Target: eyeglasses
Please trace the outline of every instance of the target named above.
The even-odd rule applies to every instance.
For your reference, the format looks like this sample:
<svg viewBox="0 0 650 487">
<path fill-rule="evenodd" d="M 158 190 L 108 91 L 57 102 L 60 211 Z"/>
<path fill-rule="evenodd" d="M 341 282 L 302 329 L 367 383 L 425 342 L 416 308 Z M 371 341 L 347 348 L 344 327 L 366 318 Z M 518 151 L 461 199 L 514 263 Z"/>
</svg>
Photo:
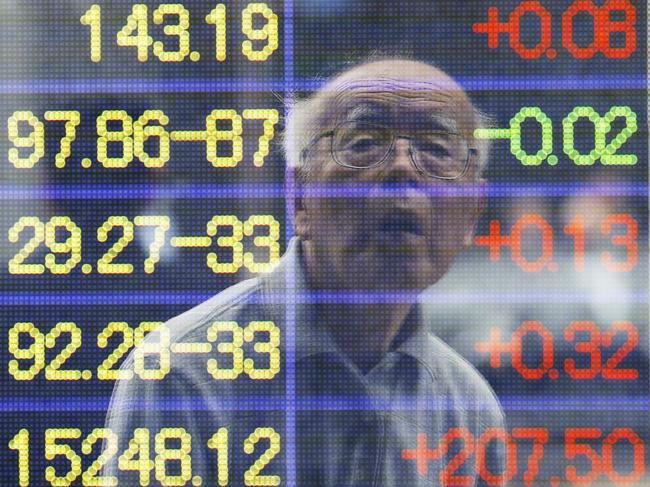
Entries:
<svg viewBox="0 0 650 487">
<path fill-rule="evenodd" d="M 331 137 L 331 155 L 335 162 L 344 167 L 359 169 L 367 169 L 379 166 L 387 159 L 393 148 L 396 137 L 408 139 L 410 159 L 418 171 L 430 177 L 439 179 L 452 180 L 462 177 L 468 171 L 470 149 L 467 141 L 459 134 L 442 131 L 420 131 L 408 136 L 395 134 L 390 128 L 378 125 L 356 122 L 344 122 L 331 131 L 325 132 L 316 137 L 300 155 L 303 163 L 308 151 L 322 138 Z"/>
</svg>

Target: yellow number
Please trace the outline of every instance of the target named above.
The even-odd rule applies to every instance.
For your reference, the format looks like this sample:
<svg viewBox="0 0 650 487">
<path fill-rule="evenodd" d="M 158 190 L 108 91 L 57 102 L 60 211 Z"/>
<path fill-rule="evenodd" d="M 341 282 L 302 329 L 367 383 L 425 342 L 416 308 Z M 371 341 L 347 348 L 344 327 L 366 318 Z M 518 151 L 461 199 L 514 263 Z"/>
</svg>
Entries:
<svg viewBox="0 0 650 487">
<path fill-rule="evenodd" d="M 54 357 L 50 364 L 45 367 L 45 377 L 49 380 L 79 380 L 83 373 L 79 370 L 60 370 L 61 367 L 80 346 L 82 337 L 80 329 L 72 322 L 58 322 L 52 330 L 45 335 L 45 347 L 51 349 L 55 348 L 58 337 L 63 333 L 68 333 L 70 336 L 70 343 Z"/>
<path fill-rule="evenodd" d="M 155 265 L 160 259 L 160 250 L 165 242 L 165 236 L 170 227 L 170 218 L 167 216 L 136 216 L 134 222 L 136 226 L 154 226 L 155 228 L 153 241 L 150 245 L 149 249 L 150 255 L 144 260 L 144 269 L 146 273 L 153 273 L 155 269 Z"/>
<path fill-rule="evenodd" d="M 191 435 L 183 428 L 162 428 L 155 436 L 155 475 L 157 480 L 164 486 L 174 486 L 185 485 L 192 478 L 191 449 Z M 172 476 L 167 474 L 167 468 L 166 463 L 171 460 L 180 462 L 180 475 L 176 475 Z M 166 445 L 166 439 L 176 439 L 180 440 L 180 448 L 168 448 Z"/>
<path fill-rule="evenodd" d="M 263 134 L 260 136 L 258 144 L 258 150 L 254 153 L 253 162 L 256 167 L 263 167 L 265 157 L 269 154 L 269 144 L 271 140 L 273 140 L 275 132 L 275 125 L 278 123 L 279 117 L 278 111 L 274 109 L 245 109 L 243 112 L 243 119 L 263 120 Z"/>
<path fill-rule="evenodd" d="M 129 274 L 133 272 L 133 265 L 129 263 L 124 263 L 112 264 L 113 261 L 134 238 L 134 224 L 125 216 L 110 216 L 97 231 L 97 237 L 100 242 L 106 242 L 109 233 L 115 227 L 123 227 L 123 234 L 97 262 L 97 272 L 105 274 L 111 273 L 114 274 Z"/>
<path fill-rule="evenodd" d="M 209 359 L 207 363 L 208 372 L 217 380 L 235 380 L 243 371 L 252 379 L 271 379 L 280 371 L 280 331 L 272 321 L 251 321 L 247 327 L 243 329 L 234 321 L 215 321 L 207 331 L 207 340 L 211 343 L 218 342 L 217 349 L 218 353 L 231 354 L 231 368 L 227 369 L 220 366 L 217 359 Z M 267 342 L 255 343 L 254 350 L 258 353 L 265 353 L 269 355 L 269 367 L 265 369 L 255 368 L 254 360 L 250 358 L 244 359 L 244 352 L 242 347 L 245 342 L 255 342 L 255 333 L 268 333 L 269 338 Z M 229 342 L 219 341 L 222 332 L 230 333 L 232 338 Z"/>
<path fill-rule="evenodd" d="M 34 228 L 34 235 L 24 246 L 8 263 L 8 271 L 12 274 L 43 274 L 45 267 L 41 264 L 24 264 L 24 262 L 45 240 L 45 226 L 38 217 L 21 217 L 10 229 L 8 233 L 8 238 L 11 243 L 18 243 L 20 235 L 24 229 L 30 227 Z"/>
<path fill-rule="evenodd" d="M 90 26 L 90 42 L 91 62 L 100 62 L 102 54 L 101 43 L 101 6 L 94 3 L 84 14 L 80 19 L 81 24 Z"/>
<path fill-rule="evenodd" d="M 8 271 L 13 274 L 42 274 L 45 268 L 49 269 L 53 274 L 67 274 L 81 261 L 81 229 L 66 216 L 54 216 L 44 226 L 38 217 L 21 217 L 8 232 L 9 242 L 17 243 L 20 235 L 24 229 L 30 227 L 34 227 L 34 235 L 25 245 L 8 263 Z M 35 251 L 43 241 L 52 252 L 45 256 L 45 265 L 37 264 L 24 264 L 25 260 Z M 71 235 L 63 242 L 57 242 L 57 228 L 65 228 Z M 57 264 L 55 254 L 59 253 L 70 254 L 70 258 L 65 263 Z"/>
<path fill-rule="evenodd" d="M 206 157 L 210 163 L 215 167 L 236 167 L 243 158 L 242 118 L 234 109 L 215 109 L 206 118 Z M 218 141 L 231 141 L 231 156 L 222 156 L 218 155 Z M 230 129 L 223 130 L 217 129 L 217 121 L 230 121 Z"/>
<path fill-rule="evenodd" d="M 9 140 L 13 143 L 14 147 L 9 149 L 8 154 L 9 161 L 17 168 L 31 168 L 44 156 L 45 150 L 45 141 L 44 124 L 30 111 L 15 111 L 8 119 L 7 123 Z M 19 136 L 19 123 L 26 123 L 31 126 L 33 130 L 26 136 Z M 20 148 L 33 148 L 32 154 L 21 158 L 20 152 Z"/>
<path fill-rule="evenodd" d="M 160 40 L 153 43 L 153 53 L 160 61 L 167 62 L 179 62 L 184 60 L 190 53 L 190 37 L 188 32 L 190 21 L 189 12 L 180 4 L 161 4 L 153 13 L 153 23 L 160 24 L 163 22 L 166 15 L 174 15 L 178 17 L 178 23 L 175 25 L 165 25 L 164 30 L 164 34 L 168 36 L 178 36 L 178 51 L 165 51 L 164 45 Z"/>
<path fill-rule="evenodd" d="M 82 482 L 85 487 L 111 487 L 119 485 L 116 476 L 105 477 L 97 476 L 97 474 L 103 467 L 118 451 L 118 439 L 116 434 L 109 429 L 105 428 L 96 428 L 82 441 L 81 448 L 83 454 L 88 455 L 92 453 L 93 445 L 100 440 L 104 440 L 104 446 L 103 450 L 97 458 L 82 475 Z"/>
<path fill-rule="evenodd" d="M 158 380 L 163 379 L 171 370 L 170 337 L 169 328 L 161 326 L 162 322 L 141 322 L 139 326 L 135 329 L 134 336 L 135 351 L 134 352 L 134 368 L 137 375 L 144 380 Z M 146 369 L 145 356 L 159 355 L 159 364 L 157 369 Z M 145 334 L 152 331 L 157 331 L 157 341 L 153 342 L 149 339 L 143 341 Z"/>
<path fill-rule="evenodd" d="M 169 120 L 162 110 L 146 110 L 133 125 L 134 133 L 134 154 L 146 167 L 155 168 L 163 167 L 170 158 L 170 138 L 169 134 L 164 127 L 168 124 Z M 159 142 L 158 157 L 151 157 L 145 150 L 145 141 L 151 137 L 158 137 Z M 159 125 L 147 125 L 152 120 L 158 121 Z"/>
<path fill-rule="evenodd" d="M 52 460 L 57 456 L 65 456 L 70 463 L 70 470 L 63 476 L 58 476 L 54 466 L 48 466 L 45 470 L 45 478 L 49 481 L 52 486 L 69 486 L 78 478 L 82 471 L 81 458 L 68 444 L 57 444 L 55 440 L 62 439 L 78 439 L 81 435 L 80 429 L 76 428 L 50 428 L 45 431 L 45 459 Z"/>
<path fill-rule="evenodd" d="M 98 137 L 97 142 L 97 159 L 105 168 L 125 168 L 133 159 L 133 122 L 128 113 L 122 110 L 104 110 L 96 120 L 97 133 Z M 109 157 L 108 152 L 109 142 L 119 142 L 122 146 L 122 157 Z M 120 131 L 108 130 L 108 122 L 121 122 L 121 127 Z"/>
<path fill-rule="evenodd" d="M 242 32 L 249 39 L 242 42 L 242 50 L 244 55 L 251 61 L 264 61 L 268 59 L 279 46 L 278 23 L 278 16 L 264 3 L 250 3 L 242 12 Z M 259 29 L 253 28 L 253 16 L 255 14 L 263 16 L 267 21 L 263 28 Z M 267 44 L 260 50 L 254 50 L 252 40 L 268 40 Z"/>
<path fill-rule="evenodd" d="M 205 17 L 206 23 L 215 25 L 215 57 L 217 61 L 225 61 L 226 57 L 226 8 L 224 4 L 219 4 Z"/>
<path fill-rule="evenodd" d="M 254 342 L 256 333 L 268 333 L 269 339 L 267 342 L 256 342 L 254 346 L 255 353 L 264 353 L 269 355 L 269 367 L 265 369 L 255 368 L 255 364 L 252 358 L 246 358 L 243 363 L 245 373 L 252 379 L 271 380 L 280 370 L 280 352 L 279 348 L 280 342 L 280 329 L 271 321 L 252 321 L 243 331 L 243 338 L 245 342 Z"/>
<path fill-rule="evenodd" d="M 217 359 L 209 359 L 207 362 L 207 370 L 216 380 L 234 380 L 243 372 L 244 364 L 244 356 L 242 346 L 244 342 L 243 332 L 236 322 L 232 321 L 215 321 L 207 331 L 207 338 L 209 342 L 213 343 L 217 341 L 220 333 L 231 333 L 232 337 L 231 342 L 219 342 L 216 350 L 220 353 L 232 355 L 232 365 L 230 369 L 220 367 Z"/>
<path fill-rule="evenodd" d="M 47 111 L 43 114 L 46 121 L 65 121 L 65 134 L 60 141 L 60 150 L 55 156 L 55 166 L 58 168 L 64 168 L 67 160 L 71 153 L 71 144 L 76 138 L 76 128 L 80 122 L 80 113 L 77 111 Z"/>
<path fill-rule="evenodd" d="M 236 273 L 244 263 L 242 237 L 243 239 L 243 227 L 242 223 L 236 216 L 230 215 L 216 215 L 207 225 L 207 234 L 212 237 L 216 236 L 219 227 L 224 226 L 230 226 L 232 229 L 232 236 L 220 236 L 217 240 L 218 247 L 228 247 L 232 248 L 232 261 L 225 263 L 218 262 L 218 257 L 216 253 L 212 252 L 207 254 L 207 265 L 211 268 L 214 273 Z"/>
<path fill-rule="evenodd" d="M 9 362 L 9 373 L 17 380 L 32 380 L 44 367 L 46 380 L 78 380 L 85 376 L 80 370 L 61 370 L 62 366 L 81 345 L 81 330 L 72 322 L 60 322 L 44 336 L 31 322 L 17 322 L 9 331 L 8 341 L 9 351 L 15 358 Z M 49 365 L 45 366 L 45 348 L 51 349 L 56 347 L 56 342 L 62 333 L 70 333 L 70 342 L 52 360 Z M 20 335 L 28 333 L 34 342 L 27 348 L 20 348 Z M 18 360 L 34 360 L 33 366 L 26 370 L 20 369 Z"/>
<path fill-rule="evenodd" d="M 134 334 L 132 328 L 125 322 L 110 322 L 101 332 L 97 337 L 97 346 L 105 349 L 108 345 L 108 339 L 115 333 L 122 333 L 122 341 L 103 362 L 99 365 L 97 373 L 99 380 L 118 380 L 131 379 L 134 373 L 130 370 L 116 370 L 112 368 L 134 345 Z"/>
<path fill-rule="evenodd" d="M 117 35 L 117 44 L 120 46 L 131 46 L 137 48 L 137 57 L 140 62 L 144 62 L 148 60 L 148 55 L 149 47 L 153 42 L 152 38 L 148 35 L 148 25 L 147 21 L 148 13 L 148 7 L 143 4 L 135 4 L 132 9 L 132 13 L 127 18 L 127 22 Z M 134 30 L 138 32 L 133 36 Z"/>
<path fill-rule="evenodd" d="M 52 253 L 45 255 L 45 267 L 50 270 L 53 274 L 69 274 L 72 269 L 81 261 L 81 231 L 77 225 L 66 216 L 54 216 L 49 220 L 45 226 L 45 243 Z M 57 228 L 64 228 L 71 235 L 63 242 L 57 242 Z M 56 254 L 70 254 L 70 257 L 63 263 L 56 263 Z"/>
<path fill-rule="evenodd" d="M 81 231 L 77 225 L 66 216 L 55 216 L 50 219 L 45 226 L 45 240 L 46 246 L 53 252 L 45 256 L 45 267 L 49 269 L 53 274 L 67 274 L 81 261 Z M 56 242 L 57 232 L 57 228 L 64 228 L 71 235 L 63 242 Z M 64 263 L 60 264 L 56 263 L 56 254 L 71 254 L 70 258 Z"/>
<path fill-rule="evenodd" d="M 217 450 L 217 481 L 219 486 L 222 487 L 227 486 L 229 482 L 229 434 L 227 428 L 223 427 L 217 430 L 208 441 L 208 448 Z"/>
<path fill-rule="evenodd" d="M 268 235 L 254 237 L 254 243 L 256 247 L 268 247 L 268 262 L 255 262 L 255 255 L 251 252 L 246 252 L 243 257 L 243 264 L 252 272 L 264 272 L 269 270 L 280 259 L 280 247 L 279 243 L 280 231 L 280 224 L 270 215 L 251 215 L 243 225 L 243 232 L 245 236 L 252 236 L 254 232 L 255 226 L 268 226 Z"/>
<path fill-rule="evenodd" d="M 625 119 L 626 125 L 616 136 L 612 137 L 610 141 L 603 149 L 601 160 L 602 165 L 635 165 L 638 160 L 637 156 L 633 154 L 615 154 L 618 150 L 627 140 L 631 136 L 637 131 L 637 114 L 628 106 L 613 106 L 603 117 L 605 130 L 609 133 L 611 129 L 611 124 L 616 118 L 621 117 Z"/>
<path fill-rule="evenodd" d="M 129 440 L 129 446 L 118 459 L 118 469 L 125 471 L 137 471 L 139 474 L 139 486 L 148 486 L 150 482 L 150 472 L 154 467 L 154 463 L 150 458 L 150 437 L 148 428 L 136 428 L 133 434 L 133 438 Z M 134 459 L 137 454 L 138 458 Z"/>
<path fill-rule="evenodd" d="M 276 475 L 260 475 L 260 473 L 265 467 L 280 451 L 280 436 L 273 428 L 266 427 L 262 428 L 258 428 L 252 433 L 248 437 L 244 442 L 244 449 L 245 453 L 250 454 L 254 452 L 256 444 L 263 438 L 269 439 L 270 444 L 267 449 L 244 474 L 244 482 L 246 486 L 275 486 L 280 485 L 281 481 L 280 477 Z"/>
<path fill-rule="evenodd" d="M 19 487 L 29 487 L 29 469 L 30 465 L 29 454 L 29 431 L 23 428 L 11 439 L 8 445 L 10 449 L 18 451 L 19 477 Z"/>
<path fill-rule="evenodd" d="M 9 352 L 16 358 L 9 361 L 8 370 L 15 380 L 32 380 L 45 366 L 45 336 L 30 322 L 18 322 L 9 330 L 8 337 L 8 346 Z M 23 349 L 20 345 L 20 334 L 28 333 L 34 342 L 28 347 Z M 19 360 L 33 360 L 34 363 L 27 370 L 21 369 Z"/>
</svg>

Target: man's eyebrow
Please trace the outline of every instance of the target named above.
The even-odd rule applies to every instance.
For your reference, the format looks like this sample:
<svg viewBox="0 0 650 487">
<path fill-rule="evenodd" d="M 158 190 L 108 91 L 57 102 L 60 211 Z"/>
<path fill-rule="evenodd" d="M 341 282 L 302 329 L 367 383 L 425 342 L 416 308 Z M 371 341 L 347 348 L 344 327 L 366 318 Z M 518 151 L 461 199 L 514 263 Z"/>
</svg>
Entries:
<svg viewBox="0 0 650 487">
<path fill-rule="evenodd" d="M 428 129 L 439 131 L 444 131 L 452 133 L 458 133 L 458 126 L 455 120 L 450 118 L 434 114 L 427 117 L 422 120 L 424 126 Z"/>
<path fill-rule="evenodd" d="M 364 103 L 359 103 L 348 107 L 345 113 L 345 120 L 350 121 L 363 121 L 379 123 L 385 123 L 390 121 L 390 109 L 387 107 L 377 103 L 371 103 L 368 102 Z"/>
</svg>

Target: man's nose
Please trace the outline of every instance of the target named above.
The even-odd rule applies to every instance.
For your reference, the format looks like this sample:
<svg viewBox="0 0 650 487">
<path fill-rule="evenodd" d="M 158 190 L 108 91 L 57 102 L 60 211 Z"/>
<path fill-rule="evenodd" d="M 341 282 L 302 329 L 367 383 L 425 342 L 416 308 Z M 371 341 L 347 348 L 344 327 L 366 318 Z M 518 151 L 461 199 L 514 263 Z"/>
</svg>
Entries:
<svg viewBox="0 0 650 487">
<path fill-rule="evenodd" d="M 397 137 L 394 142 L 393 147 L 386 160 L 383 166 L 384 170 L 383 181 L 394 182 L 417 182 L 419 175 L 418 171 L 414 165 L 410 151 L 410 143 L 408 139 Z"/>
</svg>

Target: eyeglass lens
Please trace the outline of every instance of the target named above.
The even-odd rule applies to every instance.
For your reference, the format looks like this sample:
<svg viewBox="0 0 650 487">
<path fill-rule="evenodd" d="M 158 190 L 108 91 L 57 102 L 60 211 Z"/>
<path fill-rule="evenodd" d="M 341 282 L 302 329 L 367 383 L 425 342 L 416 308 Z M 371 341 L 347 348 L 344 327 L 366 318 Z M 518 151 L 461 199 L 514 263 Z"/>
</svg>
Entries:
<svg viewBox="0 0 650 487">
<path fill-rule="evenodd" d="M 361 168 L 368 168 L 379 164 L 384 161 L 392 147 L 394 139 L 393 131 L 385 127 L 355 123 L 346 123 L 337 127 L 334 132 L 332 142 L 332 155 L 336 162 L 348 167 Z M 409 134 L 414 161 L 418 169 L 434 177 L 451 178 L 460 176 L 464 172 L 468 157 L 468 146 L 466 141 L 458 135 L 445 132 L 431 131 L 416 132 Z"/>
</svg>

